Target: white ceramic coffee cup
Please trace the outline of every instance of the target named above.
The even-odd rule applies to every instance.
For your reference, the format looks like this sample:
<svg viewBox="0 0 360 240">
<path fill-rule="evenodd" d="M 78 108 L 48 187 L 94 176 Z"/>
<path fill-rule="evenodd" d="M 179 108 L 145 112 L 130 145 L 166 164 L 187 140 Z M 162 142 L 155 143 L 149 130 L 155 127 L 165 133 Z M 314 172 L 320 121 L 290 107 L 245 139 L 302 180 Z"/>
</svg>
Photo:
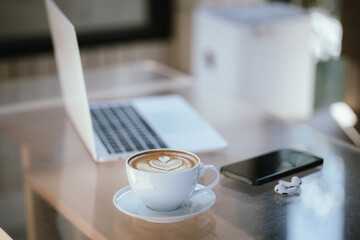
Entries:
<svg viewBox="0 0 360 240">
<path fill-rule="evenodd" d="M 192 153 L 184 151 L 164 149 L 160 149 L 156 150 L 151 150 L 140 152 L 129 157 L 126 161 L 126 167 L 127 177 L 131 187 L 135 194 L 143 201 L 145 205 L 151 209 L 159 211 L 169 211 L 177 209 L 183 205 L 190 198 L 203 192 L 211 189 L 219 182 L 220 176 L 219 172 L 215 166 L 211 165 L 203 165 L 201 162 L 199 157 Z M 169 152 L 180 153 L 191 156 L 198 162 L 192 168 L 177 172 L 150 172 L 136 169 L 129 164 L 134 158 L 150 153 L 159 152 Z M 197 184 L 199 179 L 207 170 L 213 170 L 216 174 L 216 179 L 211 184 L 200 189 L 194 190 Z"/>
</svg>

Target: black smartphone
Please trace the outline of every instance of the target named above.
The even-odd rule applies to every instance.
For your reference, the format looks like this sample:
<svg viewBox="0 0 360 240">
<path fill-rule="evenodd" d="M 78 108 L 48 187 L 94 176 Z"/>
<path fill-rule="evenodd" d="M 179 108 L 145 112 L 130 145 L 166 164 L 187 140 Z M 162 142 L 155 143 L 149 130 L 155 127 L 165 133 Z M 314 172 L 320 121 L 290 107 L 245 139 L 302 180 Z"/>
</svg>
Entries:
<svg viewBox="0 0 360 240">
<path fill-rule="evenodd" d="M 247 183 L 253 185 L 260 185 L 267 182 L 293 174 L 323 164 L 323 159 L 312 154 L 291 149 L 281 149 L 276 151 L 275 151 L 249 159 L 231 164 L 221 167 L 220 172 L 224 175 Z"/>
</svg>

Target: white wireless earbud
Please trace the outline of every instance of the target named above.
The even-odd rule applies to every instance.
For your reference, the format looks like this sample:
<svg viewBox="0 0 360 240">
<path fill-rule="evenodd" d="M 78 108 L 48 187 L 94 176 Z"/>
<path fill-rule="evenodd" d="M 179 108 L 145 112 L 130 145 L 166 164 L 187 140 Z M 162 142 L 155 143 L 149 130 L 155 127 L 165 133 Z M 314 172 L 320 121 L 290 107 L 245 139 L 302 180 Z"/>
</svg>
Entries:
<svg viewBox="0 0 360 240">
<path fill-rule="evenodd" d="M 295 193 L 299 193 L 301 191 L 297 191 L 300 190 L 300 185 L 302 184 L 302 180 L 299 177 L 295 176 L 293 178 L 292 176 L 291 182 L 286 181 L 282 180 L 279 180 L 279 184 L 275 186 L 274 191 L 279 194 L 286 195 L 291 195 Z"/>
<path fill-rule="evenodd" d="M 297 192 L 298 188 L 298 187 L 293 186 L 291 187 L 287 187 L 283 184 L 279 183 L 281 184 L 276 185 L 274 189 L 275 192 L 279 194 L 286 195 L 291 195 Z"/>
<path fill-rule="evenodd" d="M 292 186 L 296 186 L 299 187 L 302 183 L 302 182 L 301 178 L 300 178 L 296 176 L 294 176 L 293 178 L 292 176 L 291 182 Z"/>
<path fill-rule="evenodd" d="M 279 180 L 279 184 L 282 184 L 286 186 L 287 187 L 291 187 L 291 182 L 285 181 L 283 180 Z"/>
<path fill-rule="evenodd" d="M 296 176 L 294 176 L 293 178 L 292 176 L 291 182 L 286 181 L 282 180 L 279 180 L 279 184 L 283 184 L 287 187 L 292 187 L 294 186 L 299 187 L 302 183 L 302 182 L 301 178 L 300 178 Z"/>
</svg>

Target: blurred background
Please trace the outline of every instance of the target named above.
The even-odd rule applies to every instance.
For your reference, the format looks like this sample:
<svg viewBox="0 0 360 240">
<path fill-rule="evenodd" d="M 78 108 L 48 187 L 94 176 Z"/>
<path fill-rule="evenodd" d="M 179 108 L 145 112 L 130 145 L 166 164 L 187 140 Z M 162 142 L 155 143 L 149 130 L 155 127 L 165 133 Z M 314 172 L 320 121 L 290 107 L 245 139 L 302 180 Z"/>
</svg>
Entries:
<svg viewBox="0 0 360 240">
<path fill-rule="evenodd" d="M 248 5 L 267 2 L 263 0 L 172 0 L 163 0 L 159 1 L 143 0 L 132 1 L 128 0 L 85 1 L 56 0 L 58 4 L 75 24 L 78 32 L 84 68 L 96 67 L 142 59 L 152 59 L 187 73 L 192 74 L 191 58 L 193 30 L 193 12 L 195 8 L 207 3 L 216 3 Z M 43 0 L 1 0 L 0 5 L 0 81 L 14 81 L 21 79 L 56 73 L 56 69 L 50 43 Z M 284 1 L 309 10 L 316 9 L 341 22 L 343 29 L 342 50 L 341 57 L 318 61 L 316 68 L 316 82 L 314 107 L 319 108 L 343 100 L 358 111 L 360 102 L 358 94 L 360 86 L 359 79 L 359 62 L 360 51 L 357 45 L 360 35 L 357 25 L 359 18 L 356 14 L 360 4 L 355 1 L 343 0 L 289 0 Z"/>
<path fill-rule="evenodd" d="M 239 9 L 243 7 L 268 3 L 287 3 L 305 10 L 309 17 L 309 29 L 305 30 L 297 25 L 290 26 L 298 13 L 289 11 L 282 22 L 289 22 L 291 31 L 284 30 L 275 42 L 278 48 L 268 51 L 274 43 L 268 40 L 268 47 L 259 54 L 268 58 L 262 63 L 257 65 L 266 76 L 277 78 L 276 73 L 273 77 L 264 70 L 264 66 L 284 54 L 288 57 L 273 63 L 275 67 L 269 66 L 269 69 L 289 69 L 288 63 L 292 62 L 292 67 L 298 65 L 298 72 L 288 71 L 283 77 L 293 76 L 293 88 L 304 89 L 304 94 L 298 94 L 299 101 L 306 101 L 302 105 L 289 103 L 287 107 L 299 108 L 299 114 L 295 117 L 279 107 L 279 111 L 273 113 L 289 119 L 304 119 L 310 117 L 315 110 L 328 107 L 335 102 L 343 101 L 356 112 L 360 110 L 360 90 L 359 69 L 360 49 L 357 45 L 360 39 L 360 33 L 356 26 L 359 21 L 357 14 L 360 7 L 356 1 L 344 0 L 290 0 L 276 1 L 254 0 L 138 0 L 108 0 L 99 2 L 91 0 L 54 0 L 74 24 L 77 30 L 81 52 L 82 61 L 84 69 L 101 67 L 138 60 L 151 59 L 200 79 L 205 76 L 199 72 L 199 63 L 196 59 L 200 56 L 206 64 L 210 65 L 216 61 L 217 66 L 227 62 L 220 59 L 215 59 L 212 52 L 196 52 L 201 48 L 201 44 L 206 45 L 206 40 L 199 43 L 199 39 L 207 37 L 206 33 L 202 33 L 203 25 L 199 24 L 196 16 L 200 15 L 196 9 L 206 9 L 206 5 L 215 5 L 215 9 L 223 7 Z M 57 74 L 43 1 L 39 0 L 1 0 L 0 5 L 0 82 L 31 81 L 37 78 Z M 269 17 L 270 11 L 266 10 L 256 13 L 246 12 L 253 19 L 230 19 L 232 15 L 242 13 L 218 14 L 218 10 L 211 10 L 213 15 L 217 15 L 218 22 L 225 20 L 223 26 L 229 26 L 242 22 L 251 26 L 252 22 L 261 21 L 260 25 L 268 29 L 252 28 L 253 35 L 271 35 L 269 27 L 276 17 L 280 17 L 285 12 L 273 12 L 274 17 Z M 268 100 L 266 94 L 261 93 L 261 87 L 246 85 L 242 89 L 254 89 L 247 94 L 253 94 L 253 99 L 249 101 L 259 105 Z M 312 42 L 309 46 L 308 59 L 300 63 L 296 61 L 307 43 L 301 42 L 300 37 L 309 38 Z M 255 70 L 244 77 L 241 82 L 257 82 Z M 298 81 L 295 76 L 304 72 L 313 79 L 307 79 L 307 85 Z M 230 81 L 228 76 L 219 74 L 217 82 L 221 85 Z M 245 59 L 254 54 L 255 50 L 244 55 L 244 51 L 234 52 Z M 277 82 L 284 87 L 278 91 L 286 92 L 285 79 Z M 270 106 L 262 106 L 267 110 L 278 103 L 269 101 Z M 282 50 L 282 42 L 294 44 Z M 252 68 L 259 61 L 259 57 L 252 60 Z M 226 41 L 220 41 L 216 46 L 227 45 Z M 208 38 L 216 37 L 216 28 Z M 257 47 L 252 40 L 246 45 Z M 249 69 L 248 65 L 239 63 L 244 69 Z M 272 28 L 285 29 L 280 24 Z M 235 67 L 221 70 L 231 71 Z M 309 66 L 302 71 L 304 64 Z M 284 101 L 280 96 L 277 102 Z M 224 39 L 232 37 L 225 34 Z M 260 43 L 260 48 L 265 44 Z M 262 100 L 258 95 L 263 95 Z"/>
</svg>

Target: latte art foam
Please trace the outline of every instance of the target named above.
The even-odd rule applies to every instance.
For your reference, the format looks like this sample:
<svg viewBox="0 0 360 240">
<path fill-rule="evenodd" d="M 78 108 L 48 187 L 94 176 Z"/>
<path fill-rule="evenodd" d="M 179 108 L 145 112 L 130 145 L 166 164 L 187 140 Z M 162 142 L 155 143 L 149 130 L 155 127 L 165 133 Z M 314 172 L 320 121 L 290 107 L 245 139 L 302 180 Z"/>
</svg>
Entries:
<svg viewBox="0 0 360 240">
<path fill-rule="evenodd" d="M 161 153 L 163 154 L 152 154 L 141 156 L 132 160 L 130 164 L 134 168 L 142 171 L 166 173 L 167 172 L 177 172 L 186 170 L 191 168 L 195 166 L 197 162 L 195 159 L 190 158 L 190 156 L 177 154 L 167 154 Z"/>
</svg>

